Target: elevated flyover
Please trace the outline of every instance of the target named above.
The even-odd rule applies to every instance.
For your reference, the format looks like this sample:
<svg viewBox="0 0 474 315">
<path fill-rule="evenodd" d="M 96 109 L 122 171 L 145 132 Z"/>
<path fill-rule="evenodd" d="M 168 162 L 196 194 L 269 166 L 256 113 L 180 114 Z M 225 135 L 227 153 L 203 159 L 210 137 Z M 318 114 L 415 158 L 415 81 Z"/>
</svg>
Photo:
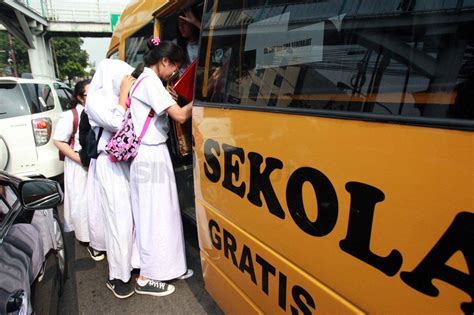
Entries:
<svg viewBox="0 0 474 315">
<path fill-rule="evenodd" d="M 110 37 L 112 33 L 109 16 L 113 13 L 120 13 L 124 6 L 123 1 L 110 1 L 82 2 L 67 0 L 57 1 L 33 0 L 0 0 L 0 23 L 9 32 L 23 43 L 28 49 L 31 70 L 34 77 L 42 77 L 55 78 L 53 57 L 50 41 L 51 37 L 65 36 L 72 37 Z"/>
</svg>

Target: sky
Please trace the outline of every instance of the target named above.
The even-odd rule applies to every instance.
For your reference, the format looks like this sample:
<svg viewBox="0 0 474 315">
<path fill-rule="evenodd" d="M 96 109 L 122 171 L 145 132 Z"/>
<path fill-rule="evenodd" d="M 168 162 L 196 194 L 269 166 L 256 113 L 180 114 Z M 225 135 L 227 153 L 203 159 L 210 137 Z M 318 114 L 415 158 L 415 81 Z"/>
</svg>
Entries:
<svg viewBox="0 0 474 315">
<path fill-rule="evenodd" d="M 84 42 L 81 48 L 88 52 L 89 56 L 89 64 L 93 65 L 97 65 L 101 60 L 105 58 L 110 42 L 110 38 L 83 38 Z M 75 8 L 78 9 L 83 9 L 93 7 L 99 5 L 102 10 L 106 11 L 121 12 L 130 1 L 131 0 L 76 0 L 75 3 L 76 3 Z M 66 5 L 67 0 L 49 0 L 53 6 L 58 7 Z"/>
<path fill-rule="evenodd" d="M 110 42 L 110 38 L 83 38 L 84 42 L 82 47 L 89 55 L 89 62 L 92 66 L 94 64 L 96 65 L 103 59 L 105 58 Z"/>
</svg>

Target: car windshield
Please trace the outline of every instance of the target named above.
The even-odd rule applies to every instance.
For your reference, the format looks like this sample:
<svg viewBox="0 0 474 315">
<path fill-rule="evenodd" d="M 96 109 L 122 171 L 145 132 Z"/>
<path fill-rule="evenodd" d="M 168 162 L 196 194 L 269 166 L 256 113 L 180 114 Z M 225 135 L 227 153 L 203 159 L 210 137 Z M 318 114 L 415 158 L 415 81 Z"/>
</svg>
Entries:
<svg viewBox="0 0 474 315">
<path fill-rule="evenodd" d="M 18 84 L 14 83 L 2 83 L 0 86 L 0 119 L 10 118 L 19 116 L 28 115 L 30 114 L 30 107 L 29 107 L 24 94 L 22 90 Z"/>
</svg>

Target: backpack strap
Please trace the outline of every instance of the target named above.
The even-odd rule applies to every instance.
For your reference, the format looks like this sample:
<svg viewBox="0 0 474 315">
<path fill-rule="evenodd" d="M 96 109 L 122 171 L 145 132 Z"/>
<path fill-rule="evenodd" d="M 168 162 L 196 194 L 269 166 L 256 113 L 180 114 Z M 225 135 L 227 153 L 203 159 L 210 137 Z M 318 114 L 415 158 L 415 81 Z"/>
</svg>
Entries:
<svg viewBox="0 0 474 315">
<path fill-rule="evenodd" d="M 75 107 L 71 109 L 71 110 L 73 114 L 73 131 L 71 137 L 69 141 L 69 145 L 74 149 L 75 141 L 75 136 L 77 132 L 78 128 L 79 117 L 78 112 L 76 107 Z"/>
<path fill-rule="evenodd" d="M 100 126 L 98 134 L 97 143 L 99 142 L 102 135 L 102 133 L 104 129 L 105 128 L 101 127 Z"/>
<path fill-rule="evenodd" d="M 145 134 L 154 115 L 154 110 L 151 108 L 146 120 L 144 126 L 140 135 L 139 138 L 141 140 Z M 138 85 L 148 76 L 145 76 L 141 79 L 140 79 L 134 87 L 131 93 L 130 94 L 130 100 Z M 131 103 L 130 101 L 129 103 Z"/>
<path fill-rule="evenodd" d="M 142 139 L 146 132 L 148 128 L 152 118 L 154 115 L 154 111 L 155 110 L 151 109 L 148 115 L 143 128 L 141 133 L 139 137 L 140 141 Z"/>
</svg>

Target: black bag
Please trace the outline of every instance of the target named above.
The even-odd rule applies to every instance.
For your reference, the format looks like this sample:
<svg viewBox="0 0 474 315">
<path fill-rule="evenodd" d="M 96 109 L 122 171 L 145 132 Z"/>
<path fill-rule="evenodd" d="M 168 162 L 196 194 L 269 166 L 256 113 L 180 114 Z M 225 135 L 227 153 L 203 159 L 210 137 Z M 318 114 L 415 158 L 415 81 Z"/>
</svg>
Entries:
<svg viewBox="0 0 474 315">
<path fill-rule="evenodd" d="M 98 141 L 103 133 L 103 128 L 99 128 L 99 133 L 97 139 L 93 130 L 90 125 L 87 114 L 83 110 L 81 117 L 79 128 L 79 141 L 81 145 L 82 149 L 79 153 L 82 165 L 87 167 L 90 163 L 90 159 L 96 159 L 98 156 L 97 148 L 98 146 Z"/>
<path fill-rule="evenodd" d="M 97 151 L 98 145 L 99 139 L 100 139 L 104 128 L 100 127 L 98 135 L 96 140 L 95 132 L 91 129 L 88 134 L 87 137 L 87 156 L 91 159 L 97 159 L 98 155 L 98 149 Z"/>
</svg>

